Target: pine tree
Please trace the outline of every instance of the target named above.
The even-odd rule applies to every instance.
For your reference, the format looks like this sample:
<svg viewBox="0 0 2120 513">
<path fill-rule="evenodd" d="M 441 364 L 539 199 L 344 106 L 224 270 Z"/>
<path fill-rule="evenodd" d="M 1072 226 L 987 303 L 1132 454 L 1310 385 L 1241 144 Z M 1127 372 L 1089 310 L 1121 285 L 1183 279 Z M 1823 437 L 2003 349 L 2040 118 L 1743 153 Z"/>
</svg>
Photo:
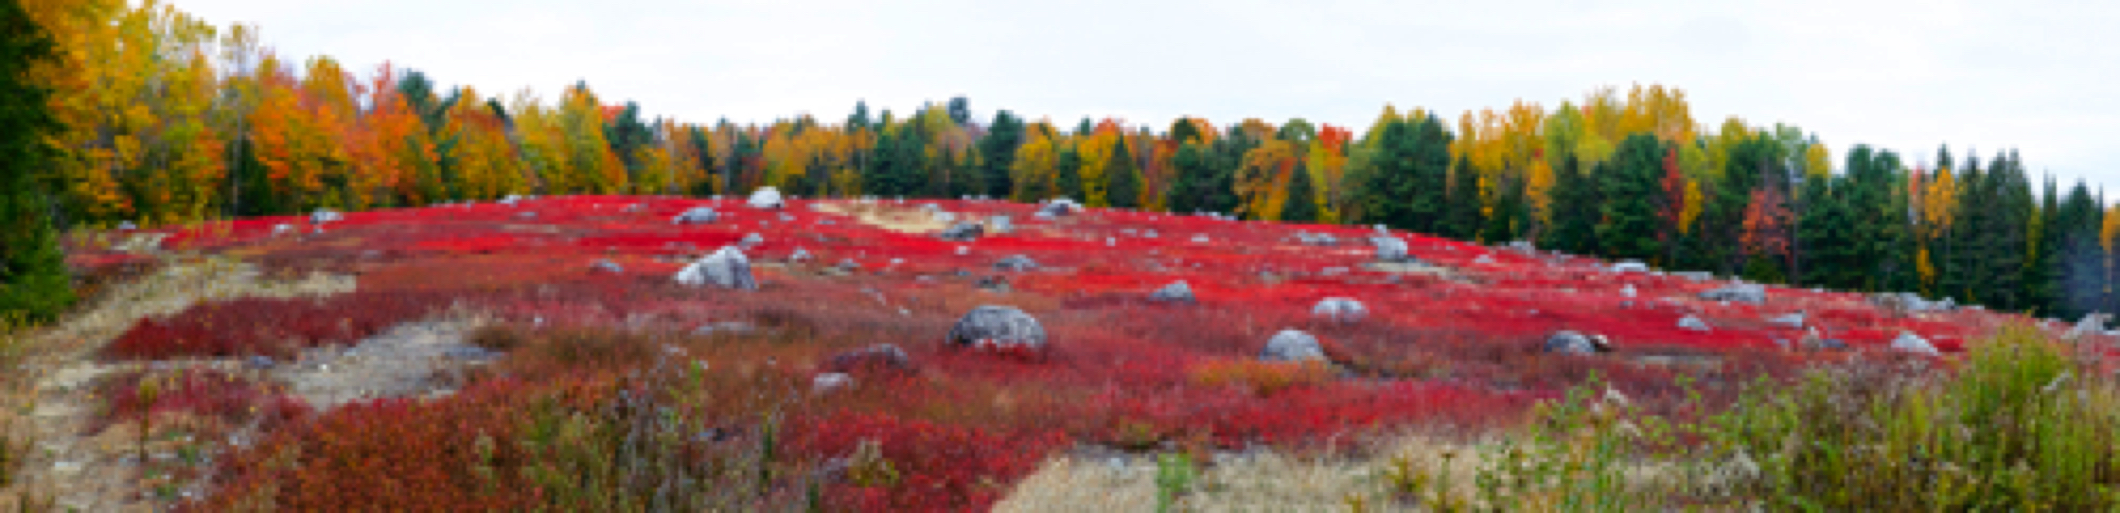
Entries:
<svg viewBox="0 0 2120 513">
<path fill-rule="evenodd" d="M 1204 211 L 1225 212 L 1234 201 L 1229 185 L 1224 176 L 1216 171 L 1209 148 L 1196 141 L 1182 144 L 1171 162 L 1176 175 L 1169 197 L 1169 207 L 1172 212 L 1189 213 Z"/>
<path fill-rule="evenodd" d="M 1056 195 L 1072 199 L 1079 202 L 1086 198 L 1080 173 L 1081 157 L 1077 151 L 1074 144 L 1065 144 L 1060 150 L 1056 166 L 1056 177 L 1054 185 Z"/>
<path fill-rule="evenodd" d="M 2074 319 L 2102 308 L 2102 295 L 2109 281 L 2102 266 L 2107 257 L 2098 240 L 2104 221 L 2098 200 L 2092 197 L 2086 184 L 2079 180 L 2060 204 L 2053 224 L 2056 244 L 2053 260 L 2057 269 L 2054 286 L 2059 296 L 2054 312 L 2065 319 Z"/>
<path fill-rule="evenodd" d="M 1800 191 L 1802 208 L 1798 215 L 1796 237 L 1801 248 L 1800 284 L 1839 290 L 1851 290 L 1859 287 L 1867 275 L 1858 242 L 1854 237 L 1854 221 L 1848 199 L 1850 186 L 1845 178 L 1815 176 L 1803 183 Z"/>
<path fill-rule="evenodd" d="M 1601 196 L 1615 200 L 1603 202 L 1600 208 L 1604 218 L 1597 228 L 1598 238 L 1604 256 L 1616 259 L 1650 260 L 1662 254 L 1662 247 L 1657 237 L 1659 222 L 1656 204 L 1649 199 L 1661 194 L 1662 163 L 1663 155 L 1660 143 L 1654 136 L 1644 133 L 1631 135 L 1620 144 L 1609 167 L 1597 174 Z"/>
<path fill-rule="evenodd" d="M 1956 204 L 1960 206 L 1953 211 L 1952 227 L 1944 241 L 1946 257 L 1938 279 L 1939 295 L 1952 299 L 1960 303 L 1974 303 L 1993 295 L 1986 292 L 1989 283 L 1980 275 L 1985 272 L 1984 261 L 1989 258 L 1987 245 L 1990 241 L 1980 233 L 1987 225 L 1993 209 L 1977 207 L 1992 205 L 1989 189 L 1993 186 L 1987 172 L 1981 168 L 1978 158 L 1970 156 L 1957 176 L 1959 186 Z"/>
<path fill-rule="evenodd" d="M 1360 194 L 1365 218 L 1392 227 L 1420 232 L 1434 233 L 1445 207 L 1449 164 L 1448 146 L 1452 138 L 1437 119 L 1431 117 L 1391 122 L 1379 135 L 1382 139 L 1369 174 L 1367 187 Z"/>
<path fill-rule="evenodd" d="M 1286 203 L 1280 213 L 1280 221 L 1295 223 L 1318 223 L 1319 210 L 1316 200 L 1316 188 L 1313 177 L 1302 160 L 1297 160 L 1287 193 Z"/>
<path fill-rule="evenodd" d="M 1556 171 L 1555 185 L 1552 191 L 1552 225 L 1542 233 L 1541 246 L 1559 251 L 1585 255 L 1592 254 L 1596 251 L 1595 230 L 1599 218 L 1595 186 L 1579 169 L 1580 163 L 1575 155 L 1569 153 Z"/>
<path fill-rule="evenodd" d="M 2039 316 L 2051 317 L 2057 314 L 2061 291 L 2057 288 L 2059 273 L 2056 247 L 2060 247 L 2062 230 L 2058 227 L 2060 211 L 2058 184 L 2050 174 L 2044 181 L 2041 201 L 2037 204 L 2033 222 L 2027 229 L 2032 244 L 2025 270 L 2027 308 Z"/>
<path fill-rule="evenodd" d="M 994 198 L 1006 198 L 1014 188 L 1011 172 L 1017 150 L 1024 143 L 1024 123 L 1009 111 L 1003 110 L 996 113 L 995 118 L 984 137 L 978 143 L 979 152 L 983 158 L 985 190 L 980 193 Z"/>
<path fill-rule="evenodd" d="M 1112 149 L 1104 171 L 1108 179 L 1106 190 L 1106 200 L 1113 208 L 1138 208 L 1141 204 L 1140 200 L 1142 185 L 1142 179 L 1136 167 L 1135 162 L 1126 139 L 1121 137 Z"/>
<path fill-rule="evenodd" d="M 1481 193 L 1479 172 L 1472 166 L 1468 156 L 1461 154 L 1451 172 L 1451 185 L 1447 192 L 1447 208 L 1436 234 L 1443 237 L 1468 241 L 1476 239 L 1484 227 L 1483 211 L 1484 205 Z"/>
<path fill-rule="evenodd" d="M 1529 205 L 1525 198 L 1523 180 L 1503 178 L 1497 186 L 1497 200 L 1493 210 L 1493 215 L 1488 216 L 1479 238 L 1481 242 L 1492 245 L 1506 243 L 1518 239 L 1529 220 Z"/>
<path fill-rule="evenodd" d="M 47 107 L 50 90 L 30 80 L 28 70 L 34 63 L 51 57 L 55 49 L 49 36 L 29 16 L 19 1 L 0 2 L 0 102 L 7 102 L 0 110 L 0 320 L 14 316 L 33 321 L 50 320 L 73 302 L 74 295 L 55 230 L 51 223 L 47 194 L 37 174 L 52 155 L 44 138 L 60 126 Z"/>
</svg>

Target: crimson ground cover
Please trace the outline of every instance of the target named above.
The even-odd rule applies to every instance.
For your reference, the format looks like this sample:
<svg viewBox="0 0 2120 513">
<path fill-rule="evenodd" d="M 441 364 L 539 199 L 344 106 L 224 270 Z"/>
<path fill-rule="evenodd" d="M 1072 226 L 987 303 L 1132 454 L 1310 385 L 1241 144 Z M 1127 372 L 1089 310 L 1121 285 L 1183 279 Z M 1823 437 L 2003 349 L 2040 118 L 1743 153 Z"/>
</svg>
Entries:
<svg viewBox="0 0 2120 513">
<path fill-rule="evenodd" d="M 958 509 L 988 504 L 1038 460 L 1077 443 L 1143 447 L 1192 439 L 1223 448 L 1313 445 L 1369 432 L 1432 424 L 1491 426 L 1514 423 L 1528 407 L 1598 372 L 1628 391 L 1656 397 L 1682 368 L 1652 362 L 1647 356 L 1681 355 L 1709 364 L 1710 383 L 1730 384 L 1817 358 L 1779 349 L 1804 332 L 1768 324 L 1767 317 L 1802 311 L 1827 335 L 1864 350 L 1877 349 L 1903 331 L 1923 335 L 1951 354 L 2007 317 L 1978 311 L 1909 315 L 1886 313 L 1857 295 L 1771 288 L 1766 305 L 1701 301 L 1697 294 L 1729 283 L 1650 273 L 1612 273 L 1607 263 L 1396 233 L 1427 266 L 1372 266 L 1371 227 L 1235 222 L 1192 216 L 1100 210 L 1049 219 L 1034 217 L 1034 205 L 962 201 L 840 203 L 834 210 L 882 209 L 913 216 L 922 202 L 973 219 L 1007 214 L 1019 229 L 963 243 L 887 229 L 795 200 L 784 210 L 751 210 L 738 201 L 656 197 L 581 196 L 351 213 L 320 226 L 298 217 L 249 219 L 175 229 L 165 246 L 240 254 L 276 268 L 358 273 L 360 291 L 328 299 L 246 300 L 202 304 L 166 319 L 143 319 L 107 353 L 117 360 L 283 353 L 297 346 L 346 342 L 451 307 L 473 307 L 515 324 L 685 335 L 701 325 L 740 320 L 806 336 L 793 344 L 722 357 L 723 368 L 766 369 L 790 383 L 804 383 L 830 352 L 884 341 L 904 346 L 920 364 L 912 378 L 862 376 L 864 386 L 794 409 L 789 449 L 809 458 L 834 459 L 864 440 L 884 440 L 884 454 L 920 477 L 885 488 L 833 485 L 832 503 L 851 508 Z M 1055 341 L 1052 353 L 1029 361 L 949 350 L 939 340 L 956 316 L 981 303 L 1020 306 L 1045 322 Z M 1267 338 L 1287 327 L 1315 332 L 1354 377 L 1322 379 L 1246 368 Z M 679 287 L 670 278 L 684 263 L 755 233 L 763 242 L 745 249 L 765 287 L 755 293 Z M 379 415 L 405 422 L 469 417 L 497 423 L 489 394 L 530 393 L 538 386 L 516 383 L 456 401 L 343 409 L 325 417 Z M 1543 337 L 1563 329 L 1606 335 L 1622 350 L 1615 357 L 1581 358 L 1543 354 Z M 1359 324 L 1324 323 L 1310 316 L 1310 306 L 1327 297 L 1354 298 L 1371 311 Z M 1177 280 L 1191 285 L 1196 304 L 1152 304 L 1147 294 Z M 675 225 L 670 217 L 697 206 L 719 211 L 715 224 Z M 1011 255 L 1026 255 L 1042 265 L 1029 271 L 997 271 L 992 263 Z M 285 443 L 337 426 L 368 426 L 373 420 L 325 420 Z M 1339 245 L 1304 245 L 1297 233 L 1332 234 Z M 107 265 L 127 257 L 88 251 L 76 260 Z M 980 290 L 976 281 L 1003 277 L 1011 291 Z M 1707 331 L 1679 327 L 1689 315 L 1710 325 Z M 418 413 L 435 408 L 477 409 L 477 414 Z M 331 498 L 360 495 L 332 487 Z M 481 504 L 491 496 L 442 504 Z"/>
</svg>

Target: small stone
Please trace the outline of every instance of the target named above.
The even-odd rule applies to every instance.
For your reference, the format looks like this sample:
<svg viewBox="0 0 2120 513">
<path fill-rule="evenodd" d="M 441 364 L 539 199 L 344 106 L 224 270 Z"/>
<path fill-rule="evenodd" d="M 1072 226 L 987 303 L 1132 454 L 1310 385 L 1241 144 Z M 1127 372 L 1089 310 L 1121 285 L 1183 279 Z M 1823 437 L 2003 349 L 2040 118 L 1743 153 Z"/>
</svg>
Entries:
<svg viewBox="0 0 2120 513">
<path fill-rule="evenodd" d="M 939 233 L 937 237 L 947 241 L 967 242 L 974 241 L 984 235 L 984 226 L 976 223 L 965 222 L 953 225 Z"/>
<path fill-rule="evenodd" d="M 1894 350 L 1926 355 L 1937 355 L 1941 353 L 1929 341 L 1911 332 L 1904 331 L 1890 342 L 1890 348 Z"/>
<path fill-rule="evenodd" d="M 1178 281 L 1167 285 L 1151 294 L 1151 300 L 1160 302 L 1195 303 L 1196 299 L 1192 290 L 1186 282 Z"/>
<path fill-rule="evenodd" d="M 1732 285 L 1703 292 L 1698 296 L 1702 299 L 1713 301 L 1728 301 L 1743 302 L 1755 304 L 1762 304 L 1766 301 L 1767 293 L 1765 285 L 1746 283 L 1738 283 Z"/>
<path fill-rule="evenodd" d="M 1631 260 L 1627 260 L 1611 265 L 1612 272 L 1626 273 L 1627 272 L 1649 272 L 1650 268 L 1643 262 Z"/>
<path fill-rule="evenodd" d="M 1679 328 L 1696 331 L 1707 331 L 1711 329 L 1709 325 L 1697 317 L 1689 315 L 1679 320 L 1677 324 Z"/>
<path fill-rule="evenodd" d="M 1572 354 L 1592 354 L 1613 351 L 1608 339 L 1600 335 L 1587 335 L 1571 330 L 1556 331 L 1544 344 L 1544 351 L 1549 353 Z"/>
<path fill-rule="evenodd" d="M 851 375 L 836 372 L 819 374 L 813 380 L 813 393 L 826 393 L 853 387 L 855 381 Z"/>
<path fill-rule="evenodd" d="M 609 260 L 601 260 L 592 265 L 593 269 L 600 272 L 605 272 L 615 274 L 620 274 L 624 272 L 623 267 L 616 263 Z"/>
<path fill-rule="evenodd" d="M 697 224 L 709 224 L 717 222 L 719 214 L 711 208 L 702 206 L 689 209 L 672 218 L 672 224 L 678 225 Z"/>
<path fill-rule="evenodd" d="M 1023 272 L 1037 269 L 1040 266 L 1035 261 L 1023 255 L 1012 255 L 1002 259 L 994 265 L 997 270 Z"/>
<path fill-rule="evenodd" d="M 1367 314 L 1367 309 L 1362 303 L 1353 299 L 1341 297 L 1331 297 L 1320 300 L 1313 308 L 1313 316 L 1337 322 L 1350 322 L 1362 320 Z"/>
</svg>

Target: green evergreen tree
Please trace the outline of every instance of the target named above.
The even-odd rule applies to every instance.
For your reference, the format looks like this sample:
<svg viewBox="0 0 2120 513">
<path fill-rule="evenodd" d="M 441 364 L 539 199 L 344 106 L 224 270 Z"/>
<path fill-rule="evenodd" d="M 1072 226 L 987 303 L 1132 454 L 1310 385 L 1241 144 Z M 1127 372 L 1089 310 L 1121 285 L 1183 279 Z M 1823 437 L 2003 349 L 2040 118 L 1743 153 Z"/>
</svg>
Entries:
<svg viewBox="0 0 2120 513">
<path fill-rule="evenodd" d="M 50 91 L 28 78 L 31 65 L 52 56 L 55 48 L 48 34 L 32 20 L 18 1 L 0 2 L 0 103 L 0 153 L 0 318 L 15 317 L 37 322 L 53 319 L 74 301 L 74 293 L 50 213 L 49 200 L 39 173 L 51 154 L 44 137 L 59 126 L 47 108 Z"/>
<path fill-rule="evenodd" d="M 2058 226 L 2060 213 L 2058 184 L 2052 176 L 2048 175 L 2043 182 L 2043 194 L 2036 206 L 2031 225 L 2027 227 L 2031 247 L 2025 270 L 2027 308 L 2039 316 L 2048 317 L 2056 315 L 2061 297 L 2058 278 L 2059 272 L 2056 248 L 2061 245 L 2061 230 Z"/>
<path fill-rule="evenodd" d="M 1529 220 L 1529 205 L 1525 198 L 1523 180 L 1503 178 L 1498 185 L 1498 194 L 1492 215 L 1487 217 L 1479 238 L 1482 243 L 1493 245 L 1518 240 Z"/>
<path fill-rule="evenodd" d="M 2054 310 L 2055 314 L 2065 319 L 2075 319 L 2083 315 L 2101 310 L 2103 295 L 2109 281 L 2103 267 L 2108 257 L 2099 240 L 2104 219 L 2099 200 L 2092 196 L 2087 185 L 2079 180 L 2062 201 L 2054 218 L 2053 230 L 2055 245 L 2054 265 L 2057 269 L 2054 279 L 2059 298 Z"/>
<path fill-rule="evenodd" d="M 1635 134 L 1622 141 L 1612 159 L 1612 164 L 1597 174 L 1601 196 L 1615 200 L 1601 203 L 1602 221 L 1597 228 L 1598 240 L 1604 256 L 1608 258 L 1650 260 L 1663 253 L 1663 247 L 1657 237 L 1660 221 L 1655 203 L 1649 199 L 1662 194 L 1661 186 L 1663 153 L 1660 142 L 1650 134 Z"/>
<path fill-rule="evenodd" d="M 1426 118 L 1407 121 L 1392 121 L 1383 129 L 1367 185 L 1358 195 L 1365 219 L 1395 228 L 1434 234 L 1446 205 L 1450 158 L 1448 147 L 1452 137 L 1432 115 Z"/>
<path fill-rule="evenodd" d="M 1855 224 L 1848 198 L 1849 182 L 1840 178 L 1812 178 L 1801 185 L 1801 211 L 1797 213 L 1796 237 L 1801 248 L 1799 284 L 1838 290 L 1851 290 L 1859 287 L 1866 278 L 1866 265 L 1859 242 L 1855 237 Z"/>
<path fill-rule="evenodd" d="M 986 133 L 979 141 L 978 148 L 982 157 L 985 190 L 979 193 L 996 198 L 1006 198 L 1015 187 L 1010 170 L 1014 163 L 1016 153 L 1025 138 L 1025 124 L 1010 111 L 1003 110 L 996 113 L 994 120 Z"/>
<path fill-rule="evenodd" d="M 1992 214 L 1992 208 L 1971 208 L 1977 206 L 1992 205 L 1989 190 L 1991 185 L 1977 157 L 1970 157 L 1957 172 L 1955 179 L 1958 186 L 1956 203 L 1960 207 L 1953 210 L 1952 227 L 1944 241 L 1946 256 L 1938 277 L 1939 295 L 1964 304 L 1971 304 L 1992 295 L 1975 291 L 1985 290 L 1987 285 L 1978 274 L 1984 272 L 1983 259 L 1988 258 L 1986 245 L 1990 242 L 1978 232 L 1985 229 Z"/>
<path fill-rule="evenodd" d="M 1208 146 L 1195 142 L 1182 144 L 1171 162 L 1176 175 L 1169 197 L 1169 208 L 1174 213 L 1190 213 L 1206 211 L 1227 212 L 1235 202 L 1228 172 L 1219 170 L 1214 165 L 1212 151 Z"/>
<path fill-rule="evenodd" d="M 1476 239 L 1484 227 L 1483 211 L 1484 206 L 1480 188 L 1480 176 L 1465 155 L 1460 155 L 1451 173 L 1451 184 L 1446 194 L 1447 206 L 1443 220 L 1439 225 L 1436 234 L 1443 237 L 1468 241 Z"/>
<path fill-rule="evenodd" d="M 1284 222 L 1299 223 L 1318 223 L 1319 211 L 1316 199 L 1316 188 L 1313 177 L 1302 160 L 1298 160 L 1293 173 L 1287 195 L 1286 203 L 1280 213 L 1280 220 Z"/>
<path fill-rule="evenodd" d="M 1596 199 L 1595 184 L 1580 171 L 1580 161 L 1571 153 L 1563 159 L 1561 164 L 1555 171 L 1555 184 L 1550 193 L 1552 198 L 1551 226 L 1542 233 L 1540 245 L 1546 248 L 1574 254 L 1587 255 L 1596 253 L 1595 232 L 1600 215 Z"/>
<path fill-rule="evenodd" d="M 1086 202 L 1080 170 L 1081 164 L 1080 154 L 1072 144 L 1061 147 L 1056 163 L 1056 177 L 1054 185 L 1056 194 L 1079 202 Z"/>
<path fill-rule="evenodd" d="M 1106 198 L 1110 206 L 1116 208 L 1139 208 L 1141 204 L 1142 180 L 1126 139 L 1122 137 L 1114 146 L 1109 156 L 1105 170 L 1108 179 L 1106 187 Z"/>
</svg>

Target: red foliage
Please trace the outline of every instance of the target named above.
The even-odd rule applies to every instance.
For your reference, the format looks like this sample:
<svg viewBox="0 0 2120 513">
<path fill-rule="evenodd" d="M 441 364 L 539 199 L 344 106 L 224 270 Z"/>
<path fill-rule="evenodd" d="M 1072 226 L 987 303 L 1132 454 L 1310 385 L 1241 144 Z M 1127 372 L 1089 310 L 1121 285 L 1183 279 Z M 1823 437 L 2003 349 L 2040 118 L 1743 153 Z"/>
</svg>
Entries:
<svg viewBox="0 0 2120 513">
<path fill-rule="evenodd" d="M 326 298 L 243 298 L 201 303 L 167 319 L 143 319 L 106 348 L 104 354 L 110 358 L 151 360 L 181 357 L 221 357 L 251 355 L 291 356 L 297 348 L 359 340 L 398 323 L 414 320 L 448 304 L 448 296 L 406 292 L 373 292 L 363 291 Z"/>
</svg>

